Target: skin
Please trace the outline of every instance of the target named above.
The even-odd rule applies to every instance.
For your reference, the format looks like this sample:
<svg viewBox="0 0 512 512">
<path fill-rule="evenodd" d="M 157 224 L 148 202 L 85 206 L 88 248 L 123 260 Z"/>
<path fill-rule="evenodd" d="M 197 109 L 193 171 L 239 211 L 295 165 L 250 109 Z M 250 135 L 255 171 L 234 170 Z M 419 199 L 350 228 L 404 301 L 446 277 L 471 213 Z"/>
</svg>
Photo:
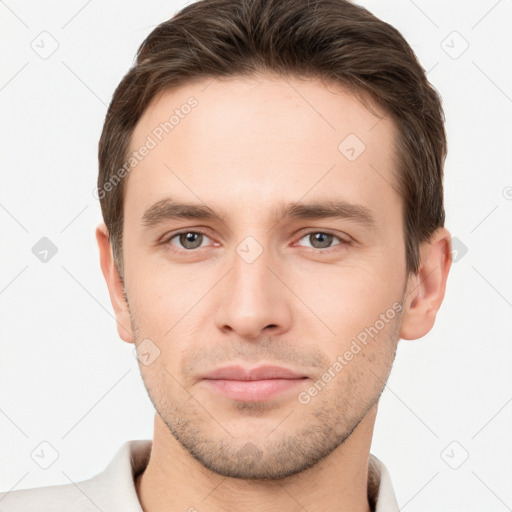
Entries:
<svg viewBox="0 0 512 512">
<path fill-rule="evenodd" d="M 186 510 L 319 511 L 370 511 L 367 495 L 368 459 L 379 398 L 392 366 L 399 339 L 418 339 L 430 331 L 442 301 L 451 261 L 450 233 L 443 227 L 420 247 L 421 268 L 407 277 L 401 201 L 395 189 L 394 122 L 376 105 L 371 105 L 381 120 L 348 91 L 321 81 L 262 77 L 203 81 L 166 92 L 154 99 L 136 126 L 131 143 L 132 151 L 141 146 L 154 128 L 194 95 L 199 104 L 129 173 L 124 202 L 124 285 L 115 267 L 105 224 L 96 229 L 101 264 L 123 341 L 138 345 L 148 338 L 161 352 L 149 365 L 139 364 L 143 381 L 156 410 L 152 453 L 148 466 L 135 485 L 144 511 Z M 308 377 L 292 389 L 262 402 L 232 400 L 210 390 L 201 377 L 205 372 L 230 364 L 252 367 L 269 363 L 284 366 Z M 337 198 L 366 207 L 376 220 L 373 229 L 351 219 L 279 219 L 275 210 L 283 203 L 320 202 Z M 140 221 L 147 208 L 169 195 L 184 202 L 206 205 L 226 215 L 223 221 L 180 219 L 145 228 Z M 403 307 L 307 404 L 299 403 L 298 393 L 308 391 L 365 328 L 372 325 L 396 303 Z M 337 148 L 347 134 L 356 134 L 366 147 L 357 159 L 350 162 Z M 261 246 L 262 253 L 249 264 L 236 249 L 250 235 Z M 173 234 L 182 229 L 207 231 L 193 243 Z M 333 231 L 335 237 L 317 240 L 322 230 Z M 253 256 L 256 246 L 245 246 Z"/>
</svg>

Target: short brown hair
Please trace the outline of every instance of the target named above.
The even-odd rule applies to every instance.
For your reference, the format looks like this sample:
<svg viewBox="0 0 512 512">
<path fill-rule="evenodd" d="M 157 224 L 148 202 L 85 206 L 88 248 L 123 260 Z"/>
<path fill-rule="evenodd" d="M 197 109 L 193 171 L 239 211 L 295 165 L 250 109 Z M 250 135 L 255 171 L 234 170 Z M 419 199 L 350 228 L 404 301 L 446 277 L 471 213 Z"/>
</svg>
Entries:
<svg viewBox="0 0 512 512">
<path fill-rule="evenodd" d="M 172 18 L 157 26 L 140 46 L 135 63 L 119 84 L 110 103 L 99 144 L 99 165 L 98 190 L 103 217 L 107 227 L 117 269 L 123 278 L 123 261 L 122 254 L 124 179 L 114 186 L 127 159 L 131 136 L 138 121 L 156 94 L 206 78 L 251 76 L 263 71 L 282 76 L 312 77 L 333 81 L 347 87 L 356 94 L 366 94 L 386 110 L 397 125 L 396 153 L 398 164 L 396 181 L 403 203 L 407 272 L 417 273 L 419 268 L 419 243 L 429 240 L 436 228 L 444 226 L 445 216 L 443 201 L 443 167 L 446 154 L 446 138 L 440 97 L 428 80 L 412 49 L 398 31 L 363 8 L 343 0 L 201 0 L 185 7 Z"/>
</svg>

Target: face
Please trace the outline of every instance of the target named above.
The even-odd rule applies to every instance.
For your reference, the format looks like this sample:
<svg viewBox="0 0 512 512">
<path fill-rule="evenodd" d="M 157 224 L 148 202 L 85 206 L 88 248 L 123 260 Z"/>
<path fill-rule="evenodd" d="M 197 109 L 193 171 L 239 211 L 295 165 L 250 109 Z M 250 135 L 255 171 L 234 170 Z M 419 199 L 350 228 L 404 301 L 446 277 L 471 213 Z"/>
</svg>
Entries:
<svg viewBox="0 0 512 512">
<path fill-rule="evenodd" d="M 127 177 L 124 204 L 124 277 L 132 334 L 124 338 L 138 345 L 142 378 L 157 412 L 172 435 L 204 466 L 224 476 L 247 478 L 278 478 L 295 474 L 315 464 L 340 446 L 377 402 L 391 368 L 399 336 L 406 289 L 406 269 L 401 200 L 394 188 L 396 163 L 394 154 L 395 126 L 387 116 L 380 120 L 348 91 L 315 80 L 305 81 L 266 78 L 209 80 L 159 95 L 145 112 L 132 135 L 131 151 L 149 148 Z M 275 365 L 290 373 L 245 373 L 254 380 L 241 382 L 241 371 Z M 385 114 L 373 104 L 374 112 Z"/>
</svg>

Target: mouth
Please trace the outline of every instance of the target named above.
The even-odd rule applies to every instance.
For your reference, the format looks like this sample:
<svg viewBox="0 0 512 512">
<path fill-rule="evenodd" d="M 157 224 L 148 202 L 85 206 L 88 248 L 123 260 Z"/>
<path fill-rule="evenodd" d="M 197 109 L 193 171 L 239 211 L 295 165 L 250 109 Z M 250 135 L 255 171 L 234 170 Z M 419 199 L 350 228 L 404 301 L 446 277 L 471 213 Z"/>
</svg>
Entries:
<svg viewBox="0 0 512 512">
<path fill-rule="evenodd" d="M 212 392 L 222 395 L 233 400 L 257 402 L 265 401 L 291 390 L 296 387 L 303 384 L 308 377 L 283 367 L 273 366 L 262 366 L 250 369 L 245 369 L 240 366 L 229 366 L 214 370 L 203 377 L 203 381 Z"/>
</svg>

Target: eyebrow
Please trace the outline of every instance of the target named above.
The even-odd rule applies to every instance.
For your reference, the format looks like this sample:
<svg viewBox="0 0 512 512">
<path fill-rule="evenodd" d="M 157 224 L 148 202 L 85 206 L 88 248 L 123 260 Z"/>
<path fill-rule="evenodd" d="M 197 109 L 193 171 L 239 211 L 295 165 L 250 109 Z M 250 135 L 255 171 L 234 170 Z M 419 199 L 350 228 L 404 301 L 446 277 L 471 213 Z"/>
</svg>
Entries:
<svg viewBox="0 0 512 512">
<path fill-rule="evenodd" d="M 376 226 L 376 221 L 370 210 L 365 206 L 348 202 L 342 199 L 307 203 L 299 202 L 280 205 L 277 209 L 277 220 L 291 219 L 316 220 L 334 218 L 351 220 L 373 230 Z M 205 205 L 184 203 L 171 198 L 165 198 L 154 204 L 146 210 L 142 217 L 142 225 L 148 228 L 156 226 L 166 221 L 183 219 L 225 222 L 226 216 L 224 212 L 218 212 Z"/>
</svg>

